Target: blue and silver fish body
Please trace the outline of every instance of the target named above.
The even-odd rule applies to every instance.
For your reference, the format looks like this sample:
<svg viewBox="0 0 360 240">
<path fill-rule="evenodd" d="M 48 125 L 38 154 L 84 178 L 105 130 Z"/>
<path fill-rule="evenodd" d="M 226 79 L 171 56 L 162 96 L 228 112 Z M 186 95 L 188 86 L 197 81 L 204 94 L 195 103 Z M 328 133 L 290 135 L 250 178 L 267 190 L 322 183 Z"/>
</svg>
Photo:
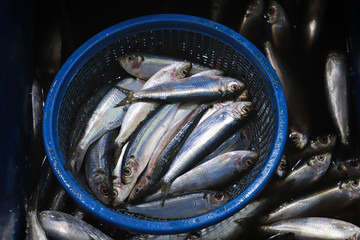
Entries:
<svg viewBox="0 0 360 240">
<path fill-rule="evenodd" d="M 278 182 L 274 188 L 279 189 L 285 188 L 290 192 L 300 191 L 311 185 L 319 180 L 327 171 L 330 165 L 331 161 L 332 153 L 328 152 L 327 153 L 315 155 L 306 159 L 303 159 L 294 167 L 286 178 Z"/>
<path fill-rule="evenodd" d="M 56 239 L 71 240 L 91 240 L 95 239 L 104 240 L 111 240 L 111 238 L 96 228 L 82 220 L 75 217 L 69 214 L 57 211 L 42 211 L 39 215 L 40 222 L 44 229 L 46 234 Z"/>
<path fill-rule="evenodd" d="M 170 65 L 175 64 L 181 62 L 186 62 L 182 59 L 179 59 L 171 57 L 154 55 L 145 53 L 134 53 L 132 54 L 128 54 L 121 57 L 118 60 L 120 64 L 123 68 L 125 70 L 130 74 L 144 80 L 148 80 L 155 74 L 160 70 Z M 196 63 L 192 63 L 192 67 L 189 71 L 188 75 L 193 75 L 203 71 L 211 70 L 207 67 Z"/>
<path fill-rule="evenodd" d="M 253 109 L 253 102 L 234 102 L 234 103 L 226 107 L 219 109 L 219 111 L 215 112 L 193 130 L 185 141 L 171 165 L 168 171 L 162 179 L 161 181 L 162 187 L 162 193 L 166 196 L 171 184 L 175 179 L 177 177 L 182 174 L 215 149 L 231 134 L 238 129 L 251 113 Z"/>
<path fill-rule="evenodd" d="M 113 148 L 113 142 L 115 138 L 117 133 L 117 129 L 114 129 L 104 134 L 99 140 L 98 140 L 92 144 L 89 148 L 87 153 L 85 157 L 85 173 L 86 179 L 91 191 L 95 195 L 98 200 L 107 205 L 109 204 L 112 198 L 112 192 L 111 173 L 113 157 L 112 152 L 108 150 Z"/>
<path fill-rule="evenodd" d="M 160 104 L 153 102 L 133 102 L 130 106 L 127 112 L 124 117 L 119 133 L 115 140 L 116 147 L 115 156 L 117 162 L 122 148 L 129 138 L 139 126 L 141 122 L 145 120 L 148 115 L 160 106 Z M 169 82 L 178 81 L 178 80 L 186 77 L 192 66 L 191 62 L 179 62 L 169 65 L 165 66 L 155 73 L 144 85 L 141 89 L 146 89 L 158 84 Z"/>
<path fill-rule="evenodd" d="M 231 198 L 227 193 L 220 191 L 202 191 L 198 192 L 175 196 L 167 199 L 166 203 L 163 205 L 161 205 L 161 201 L 148 202 L 136 205 L 127 205 L 126 208 L 130 213 L 135 213 L 143 215 L 149 217 L 167 219 L 181 219 L 193 217 L 206 213 L 215 209 L 221 206 L 227 202 Z"/>
<path fill-rule="evenodd" d="M 306 217 L 304 218 L 299 218 L 286 220 L 267 225 L 260 228 L 263 232 L 270 234 L 281 233 L 287 233 L 291 232 L 295 234 L 295 239 L 319 239 L 323 240 L 346 239 L 353 239 L 355 240 L 360 239 L 360 228 L 353 224 L 345 221 L 332 218 L 318 217 Z"/>
<path fill-rule="evenodd" d="M 142 85 L 141 84 L 137 85 L 130 83 L 137 80 L 134 79 L 126 79 L 118 82 L 115 86 L 111 88 L 97 105 L 89 120 L 88 120 L 84 129 L 77 138 L 79 141 L 75 144 L 69 160 L 68 161 L 67 166 L 74 172 L 78 172 L 81 167 L 84 157 L 89 146 L 98 139 L 105 133 L 120 126 L 127 110 L 129 109 L 129 105 L 127 105 L 116 107 L 118 103 L 125 99 L 126 99 L 127 95 L 120 89 L 127 89 L 127 86 L 132 86 L 127 90 L 134 90 Z"/>
<path fill-rule="evenodd" d="M 191 101 L 202 102 L 208 102 L 218 100 L 241 93 L 245 89 L 245 84 L 236 79 L 229 77 L 215 76 L 217 77 L 201 76 L 193 76 L 180 82 L 170 82 L 154 86 L 150 88 L 135 91 L 132 96 L 132 100 L 172 102 L 187 102 Z"/>
<path fill-rule="evenodd" d="M 131 193 L 129 197 L 129 201 L 133 201 L 140 198 L 148 193 L 158 182 L 165 173 L 171 162 L 181 147 L 185 140 L 192 130 L 196 127 L 197 123 L 204 113 L 208 108 L 208 104 L 201 104 L 179 120 L 174 118 L 174 120 L 171 124 L 172 126 L 161 139 L 154 151 L 144 172 Z"/>
<path fill-rule="evenodd" d="M 322 216 L 332 214 L 336 211 L 338 211 L 348 205 L 360 198 L 360 190 L 359 179 L 352 180 L 348 180 L 338 184 L 332 187 L 307 195 L 298 199 L 295 199 L 289 202 L 284 203 L 263 218 L 263 221 L 267 223 L 271 223 L 280 221 L 288 219 L 292 219 L 302 217 L 322 215 Z"/>
</svg>

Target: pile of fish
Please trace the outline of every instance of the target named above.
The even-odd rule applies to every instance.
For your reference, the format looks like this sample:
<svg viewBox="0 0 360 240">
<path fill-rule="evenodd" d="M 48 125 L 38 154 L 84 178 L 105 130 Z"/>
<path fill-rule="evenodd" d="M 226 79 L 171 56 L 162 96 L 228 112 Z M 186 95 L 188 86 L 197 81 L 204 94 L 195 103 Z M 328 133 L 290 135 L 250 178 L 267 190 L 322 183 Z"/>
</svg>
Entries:
<svg viewBox="0 0 360 240">
<path fill-rule="evenodd" d="M 61 187 L 53 193 L 51 201 L 38 209 L 37 199 L 46 199 L 40 195 L 47 188 L 39 184 L 38 189 L 28 207 L 27 232 L 29 239 L 44 239 L 48 236 L 64 239 L 236 239 L 360 239 L 360 223 L 358 215 L 360 208 L 360 152 L 356 147 L 357 137 L 351 126 L 351 89 L 349 85 L 349 69 L 345 43 L 332 48 L 335 36 L 324 35 L 324 25 L 327 7 L 331 1 L 317 0 L 287 1 L 277 0 L 252 0 L 244 9 L 245 14 L 239 26 L 232 27 L 252 42 L 266 56 L 276 72 L 284 89 L 289 115 L 288 137 L 283 156 L 273 177 L 261 193 L 251 202 L 232 216 L 216 224 L 197 231 L 171 235 L 152 235 L 131 233 L 108 225 L 82 211 L 69 197 Z M 157 57 L 141 54 L 125 56 L 119 60 L 123 68 L 136 78 L 123 79 L 112 88 L 99 91 L 99 96 L 92 97 L 75 120 L 69 141 L 68 167 L 77 176 L 84 172 L 90 190 L 99 201 L 114 208 L 156 218 L 185 218 L 192 214 L 198 215 L 203 212 L 187 212 L 185 202 L 194 201 L 202 210 L 220 206 L 229 199 L 228 193 L 217 190 L 216 184 L 225 185 L 235 181 L 245 171 L 253 166 L 258 158 L 257 154 L 248 150 L 252 136 L 251 120 L 252 104 L 246 88 L 237 81 L 220 85 L 231 87 L 227 99 L 217 100 L 223 93 L 210 91 L 203 95 L 192 90 L 199 85 L 203 88 L 210 86 L 202 82 L 211 79 L 217 82 L 233 80 L 223 76 L 221 71 L 208 69 L 193 63 L 166 59 L 166 65 Z M 225 24 L 221 17 L 228 16 L 230 3 L 239 1 L 223 0 L 213 0 L 212 20 Z M 230 112 L 236 113 L 239 122 L 224 126 L 225 120 Z M 216 128 L 224 129 L 224 133 L 218 135 L 210 131 Z M 189 160 L 189 165 L 176 161 L 181 156 Z M 198 148 L 201 152 L 200 156 L 190 150 L 189 146 Z M 152 146 L 141 145 L 142 141 L 157 143 Z M 191 90 L 184 88 L 184 82 L 190 82 Z M 139 162 L 138 156 L 145 158 L 147 162 Z M 229 169 L 237 169 L 236 178 Z M 232 135 L 225 134 L 231 128 Z M 161 79 L 153 83 L 155 77 Z M 205 137 L 201 142 L 197 137 Z"/>
<path fill-rule="evenodd" d="M 200 215 L 221 206 L 230 199 L 229 194 L 221 189 L 234 183 L 247 170 L 254 166 L 258 158 L 258 153 L 248 150 L 251 139 L 251 117 L 254 107 L 244 84 L 238 80 L 224 75 L 222 71 L 209 69 L 192 63 L 170 58 L 144 54 L 131 54 L 119 58 L 119 64 L 135 78 L 126 78 L 119 81 L 111 88 L 104 93 L 100 91 L 96 92 L 103 98 L 96 96 L 89 101 L 78 115 L 71 133 L 67 166 L 76 177 L 83 167 L 89 188 L 98 200 L 105 204 L 149 217 L 181 219 Z M 97 103 L 94 99 L 101 99 Z M 87 121 L 85 115 L 90 116 Z"/>
</svg>

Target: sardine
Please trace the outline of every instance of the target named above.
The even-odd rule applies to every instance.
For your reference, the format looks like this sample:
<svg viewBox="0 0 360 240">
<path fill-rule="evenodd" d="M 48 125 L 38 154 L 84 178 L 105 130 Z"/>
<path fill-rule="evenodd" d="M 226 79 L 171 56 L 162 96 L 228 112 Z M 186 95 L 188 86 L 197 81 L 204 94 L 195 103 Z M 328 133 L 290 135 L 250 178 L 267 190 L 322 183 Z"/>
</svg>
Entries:
<svg viewBox="0 0 360 240">
<path fill-rule="evenodd" d="M 79 141 L 75 146 L 67 163 L 67 167 L 72 170 L 73 173 L 78 172 L 81 167 L 84 157 L 89 146 L 98 139 L 106 132 L 116 128 L 120 126 L 127 110 L 130 105 L 126 105 L 117 107 L 116 106 L 119 102 L 126 98 L 126 94 L 122 92 L 119 88 L 127 88 L 127 83 L 124 87 L 123 81 L 119 82 L 112 88 L 107 93 L 99 103 L 98 103 L 96 108 L 87 122 L 83 130 L 77 138 Z M 127 90 L 136 90 L 131 87 L 132 88 Z M 135 81 L 134 79 L 131 81 Z"/>
<path fill-rule="evenodd" d="M 339 52 L 331 51 L 327 56 L 325 66 L 325 91 L 329 109 L 331 115 L 335 126 L 341 138 L 341 143 L 344 145 L 348 145 L 350 140 L 349 115 L 349 103 L 348 76 L 348 71 L 349 71 L 347 62 L 346 57 L 343 53 Z"/>
<path fill-rule="evenodd" d="M 161 180 L 163 197 L 164 199 L 171 185 L 174 179 L 186 171 L 204 157 L 221 144 L 226 139 L 229 134 L 233 133 L 234 130 L 238 129 L 251 113 L 253 109 L 253 102 L 234 102 L 234 103 L 217 111 L 195 128 L 186 140 L 173 161 L 168 171 Z"/>
<path fill-rule="evenodd" d="M 42 211 L 39 215 L 40 221 L 46 233 L 50 236 L 58 239 L 71 240 L 89 240 L 98 239 L 109 240 L 113 238 L 111 238 L 96 228 L 82 220 L 78 219 L 73 216 L 69 214 L 57 211 Z"/>
<path fill-rule="evenodd" d="M 280 181 L 275 184 L 276 189 L 281 189 L 285 188 L 288 192 L 288 193 L 302 190 L 317 181 L 325 174 L 328 169 L 330 165 L 332 154 L 329 152 L 324 154 L 315 155 L 306 159 L 301 160 L 292 170 L 286 178 Z"/>
<path fill-rule="evenodd" d="M 294 233 L 296 238 L 305 239 L 323 239 L 321 240 L 329 239 L 333 240 L 337 239 L 341 240 L 348 239 L 360 239 L 360 228 L 357 226 L 346 221 L 329 218 L 321 217 L 309 217 L 307 218 L 301 218 L 288 220 L 275 223 L 266 226 L 262 226 L 261 229 L 263 231 L 270 234 L 281 233 L 287 233 L 291 232 Z"/>
<path fill-rule="evenodd" d="M 266 56 L 275 70 L 279 78 L 281 83 L 284 90 L 285 95 L 288 108 L 289 120 L 289 143 L 294 147 L 299 150 L 303 150 L 307 143 L 309 138 L 309 134 L 308 125 L 309 124 L 308 117 L 309 116 L 308 111 L 306 104 L 306 100 L 303 93 L 301 89 L 297 84 L 295 79 L 290 70 L 273 47 L 271 43 L 267 41 L 264 46 L 265 46 L 265 50 Z"/>
<path fill-rule="evenodd" d="M 121 204 L 119 196 L 126 196 L 121 192 L 121 188 L 125 188 L 129 195 L 131 190 L 134 187 L 139 176 L 143 172 L 149 161 L 157 144 L 168 128 L 175 114 L 179 104 L 162 105 L 153 115 L 142 124 L 129 141 L 129 144 L 124 153 L 124 159 L 117 164 L 123 164 L 121 168 L 117 165 L 113 172 L 113 187 L 115 198 L 113 205 L 116 206 Z M 122 184 L 118 184 L 121 178 Z M 122 186 L 124 185 L 130 185 L 128 186 Z"/>
<path fill-rule="evenodd" d="M 264 1 L 262 0 L 252 0 L 249 5 L 243 18 L 240 28 L 238 32 L 243 36 L 253 43 L 256 47 L 260 48 L 264 38 L 262 29 L 264 28 Z"/>
<path fill-rule="evenodd" d="M 87 153 L 85 157 L 85 174 L 87 182 L 90 188 L 92 193 L 94 193 L 98 200 L 107 205 L 109 204 L 112 198 L 112 192 L 111 173 L 113 157 L 112 152 L 108 150 L 113 148 L 112 145 L 118 131 L 116 128 L 104 134 L 99 140 L 98 140 L 92 144 L 89 148 Z"/>
<path fill-rule="evenodd" d="M 130 74 L 141 79 L 147 80 L 149 79 L 160 70 L 170 65 L 176 64 L 185 61 L 183 60 L 170 57 L 153 55 L 144 53 L 135 53 L 120 57 L 118 60 L 121 66 Z M 184 75 L 192 75 L 202 71 L 209 70 L 209 68 L 196 63 L 192 63 L 192 68 L 187 71 Z"/>
<path fill-rule="evenodd" d="M 289 58 L 289 53 L 294 52 L 291 49 L 293 42 L 292 32 L 290 24 L 286 13 L 282 6 L 275 0 L 270 0 L 269 7 L 267 11 L 267 18 L 268 16 L 267 24 L 268 30 L 271 36 L 271 42 L 276 52 L 280 54 L 283 59 L 288 60 Z"/>
<path fill-rule="evenodd" d="M 335 186 L 306 196 L 283 204 L 279 207 L 263 218 L 264 223 L 271 223 L 280 221 L 288 219 L 292 219 L 296 218 L 328 214 L 335 211 L 340 209 L 348 205 L 354 201 L 360 199 L 360 192 L 359 179 L 345 181 Z"/>
<path fill-rule="evenodd" d="M 169 190 L 169 194 L 182 193 L 188 191 L 192 191 L 210 189 L 218 188 L 227 184 L 232 180 L 239 178 L 246 170 L 254 166 L 258 158 L 258 154 L 251 151 L 241 151 L 229 152 L 218 156 L 192 169 L 176 178 L 173 182 Z M 153 199 L 161 195 L 160 191 L 152 195 Z"/>
<path fill-rule="evenodd" d="M 283 154 L 281 158 L 278 166 L 277 166 L 275 174 L 281 179 L 285 178 L 286 177 L 288 173 L 289 167 L 288 161 L 285 154 Z"/>
<path fill-rule="evenodd" d="M 117 165 L 119 160 L 119 155 L 123 146 L 127 141 L 131 135 L 152 111 L 159 107 L 159 103 L 143 102 L 137 102 L 131 104 L 127 112 L 124 117 L 123 122 L 118 135 L 115 140 L 116 147 L 115 150 L 115 159 Z M 143 87 L 142 89 L 145 89 L 161 83 L 176 81 L 182 78 L 186 77 L 187 73 L 191 70 L 192 64 L 188 62 L 180 62 L 165 67 L 160 70 L 149 79 Z"/>
<path fill-rule="evenodd" d="M 288 155 L 289 163 L 292 167 L 299 159 L 309 158 L 308 157 L 318 154 L 326 153 L 327 152 L 331 152 L 334 148 L 336 143 L 337 137 L 335 134 L 327 134 L 315 138 L 310 140 L 306 146 L 303 151 L 294 153 Z"/>
<path fill-rule="evenodd" d="M 360 157 L 352 157 L 350 158 L 340 159 L 332 162 L 331 166 L 330 166 L 328 171 L 325 176 L 336 181 L 337 181 L 352 177 L 360 177 Z"/>
<path fill-rule="evenodd" d="M 137 183 L 129 197 L 129 201 L 133 201 L 145 195 L 161 178 L 165 173 L 166 170 L 189 134 L 194 129 L 202 115 L 207 110 L 208 106 L 207 104 L 202 104 L 186 115 L 182 119 L 178 120 L 172 122 L 172 128 L 167 131 L 160 141 L 149 161 L 148 165 L 146 169 Z"/>
<path fill-rule="evenodd" d="M 202 192 L 194 193 L 172 197 L 167 199 L 166 203 L 162 206 L 160 201 L 149 202 L 141 204 L 135 205 L 127 205 L 126 208 L 130 213 L 137 213 L 149 217 L 171 219 L 180 219 L 194 217 L 206 213 L 215 209 L 221 206 L 227 202 L 231 198 L 228 194 L 224 192 L 210 191 L 204 191 Z"/>
<path fill-rule="evenodd" d="M 241 81 L 228 77 L 220 77 L 196 76 L 198 77 L 193 76 L 181 82 L 173 82 L 161 84 L 148 88 L 139 90 L 134 92 L 131 99 L 136 100 L 175 102 L 189 102 L 193 101 L 200 102 L 208 102 L 217 100 L 240 93 L 244 90 L 245 86 Z"/>
</svg>

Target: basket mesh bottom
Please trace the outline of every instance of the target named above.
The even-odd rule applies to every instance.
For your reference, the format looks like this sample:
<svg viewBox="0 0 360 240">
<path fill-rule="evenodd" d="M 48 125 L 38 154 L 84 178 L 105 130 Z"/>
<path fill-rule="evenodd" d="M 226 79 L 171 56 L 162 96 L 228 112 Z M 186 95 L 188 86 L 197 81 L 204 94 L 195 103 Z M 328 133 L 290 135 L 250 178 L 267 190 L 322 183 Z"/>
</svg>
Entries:
<svg viewBox="0 0 360 240">
<path fill-rule="evenodd" d="M 246 57 L 225 43 L 218 40 L 202 34 L 188 31 L 178 30 L 156 30 L 139 33 L 122 39 L 108 46 L 98 53 L 83 66 L 74 77 L 66 93 L 61 105 L 58 126 L 59 139 L 62 152 L 65 157 L 68 152 L 68 140 L 71 128 L 69 127 L 75 121 L 76 115 L 80 110 L 83 104 L 100 88 L 110 85 L 119 79 L 130 76 L 121 67 L 117 60 L 121 55 L 137 52 L 141 52 L 175 57 L 205 65 L 211 68 L 220 69 L 224 71 L 225 75 L 233 77 L 238 79 L 245 83 L 250 93 L 255 104 L 256 115 L 254 119 L 254 136 L 250 148 L 254 151 L 258 152 L 260 157 L 253 169 L 227 189 L 233 198 L 239 195 L 257 176 L 265 164 L 271 152 L 275 140 L 276 126 L 275 127 L 276 120 L 274 103 L 270 99 L 271 91 L 268 91 L 269 86 L 265 84 L 264 76 L 260 74 Z M 135 214 L 123 213 L 136 218 L 151 220 Z"/>
</svg>

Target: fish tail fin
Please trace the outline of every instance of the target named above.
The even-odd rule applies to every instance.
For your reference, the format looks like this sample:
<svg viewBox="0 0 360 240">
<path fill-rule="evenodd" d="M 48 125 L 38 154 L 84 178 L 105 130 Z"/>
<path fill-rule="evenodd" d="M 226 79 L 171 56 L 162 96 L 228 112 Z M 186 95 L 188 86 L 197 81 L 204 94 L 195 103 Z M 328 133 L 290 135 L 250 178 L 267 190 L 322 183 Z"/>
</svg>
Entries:
<svg viewBox="0 0 360 240">
<path fill-rule="evenodd" d="M 168 194 L 171 186 L 171 182 L 165 181 L 163 181 L 161 185 L 161 205 L 164 206 L 165 201 Z"/>
<path fill-rule="evenodd" d="M 124 106 L 130 104 L 133 100 L 134 91 L 133 91 L 117 86 L 114 87 L 119 90 L 126 95 L 126 98 L 120 101 L 115 107 L 119 107 Z"/>
</svg>

